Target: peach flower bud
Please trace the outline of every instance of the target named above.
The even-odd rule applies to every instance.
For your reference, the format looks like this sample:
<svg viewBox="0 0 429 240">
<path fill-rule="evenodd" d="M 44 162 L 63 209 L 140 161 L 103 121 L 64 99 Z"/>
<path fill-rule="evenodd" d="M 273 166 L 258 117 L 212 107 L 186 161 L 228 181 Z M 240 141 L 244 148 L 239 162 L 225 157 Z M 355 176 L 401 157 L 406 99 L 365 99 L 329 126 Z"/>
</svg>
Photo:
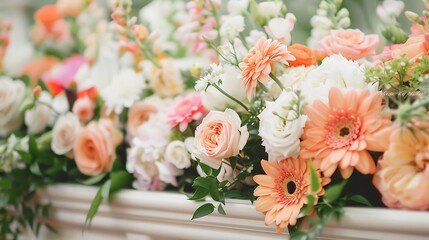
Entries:
<svg viewBox="0 0 429 240">
<path fill-rule="evenodd" d="M 146 27 L 142 25 L 135 25 L 132 27 L 132 31 L 136 38 L 141 41 L 147 38 L 148 36 L 148 31 Z"/>
<path fill-rule="evenodd" d="M 79 99 L 74 103 L 73 108 L 72 110 L 74 114 L 76 114 L 81 122 L 85 123 L 91 120 L 93 116 L 95 107 L 96 107 L 95 103 L 87 96 L 84 97 Z"/>
<path fill-rule="evenodd" d="M 37 99 L 40 95 L 42 90 L 40 86 L 36 86 L 34 89 L 33 87 L 32 94 L 34 97 L 35 98 Z"/>
</svg>

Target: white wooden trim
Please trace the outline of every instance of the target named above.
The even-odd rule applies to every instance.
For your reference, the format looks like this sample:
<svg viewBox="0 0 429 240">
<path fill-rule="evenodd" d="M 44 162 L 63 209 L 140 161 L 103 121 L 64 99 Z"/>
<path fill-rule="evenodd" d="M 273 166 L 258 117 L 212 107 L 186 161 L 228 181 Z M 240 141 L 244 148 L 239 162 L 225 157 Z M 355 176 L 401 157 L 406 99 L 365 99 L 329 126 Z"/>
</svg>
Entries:
<svg viewBox="0 0 429 240">
<path fill-rule="evenodd" d="M 141 239 L 145 240 L 156 239 L 221 239 L 225 240 L 248 239 L 286 239 L 288 236 L 275 234 L 273 226 L 265 226 L 263 222 L 264 216 L 255 210 L 253 205 L 246 201 L 229 201 L 225 208 L 228 215 L 224 216 L 216 213 L 203 218 L 191 221 L 192 212 L 201 204 L 187 200 L 185 196 L 177 193 L 161 192 L 145 192 L 130 190 L 123 190 L 114 197 L 109 205 L 103 203 L 92 223 L 91 230 L 85 232 L 84 239 L 121 239 L 134 240 Z M 328 224 L 321 239 L 429 239 L 429 212 L 406 211 L 386 209 L 352 208 L 346 208 L 345 214 L 340 223 L 332 221 Z M 40 239 L 82 239 L 82 228 L 88 208 L 97 190 L 95 187 L 67 184 L 59 184 L 48 187 L 39 193 L 43 201 L 50 201 L 53 207 L 52 220 L 61 232 L 61 236 L 45 235 Z"/>
</svg>

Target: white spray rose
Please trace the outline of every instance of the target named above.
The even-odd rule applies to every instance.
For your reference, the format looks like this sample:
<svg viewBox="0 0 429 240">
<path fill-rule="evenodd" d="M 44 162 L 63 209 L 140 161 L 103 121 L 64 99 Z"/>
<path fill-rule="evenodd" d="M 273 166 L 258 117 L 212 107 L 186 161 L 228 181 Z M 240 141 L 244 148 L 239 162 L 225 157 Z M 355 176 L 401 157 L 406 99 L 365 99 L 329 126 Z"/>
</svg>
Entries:
<svg viewBox="0 0 429 240">
<path fill-rule="evenodd" d="M 72 113 L 68 113 L 59 117 L 55 124 L 52 132 L 52 136 L 51 147 L 54 153 L 61 155 L 69 153 L 72 151 L 77 136 L 80 128 L 80 123 L 78 117 Z"/>
<path fill-rule="evenodd" d="M 190 155 L 187 150 L 184 142 L 177 140 L 170 142 L 166 149 L 164 159 L 165 157 L 165 160 L 170 162 L 175 165 L 178 169 L 182 169 L 187 168 L 191 166 Z"/>
<path fill-rule="evenodd" d="M 23 117 L 19 112 L 19 108 L 23 101 L 25 96 L 25 84 L 21 81 L 15 81 L 10 78 L 6 77 L 0 77 L 0 136 L 5 136 L 14 131 L 18 129 L 21 125 L 23 121 Z"/>
<path fill-rule="evenodd" d="M 300 150 L 300 140 L 307 117 L 303 115 L 299 115 L 295 110 L 292 110 L 292 106 L 297 104 L 298 100 L 298 96 L 293 92 L 289 92 L 283 91 L 277 100 L 273 102 L 267 101 L 266 103 L 266 107 L 259 116 L 260 121 L 259 134 L 263 140 L 262 144 L 265 148 L 268 154 L 270 161 L 277 161 L 291 157 L 297 157 Z"/>
<path fill-rule="evenodd" d="M 52 103 L 53 99 L 51 95 L 46 91 L 42 91 L 38 99 L 35 107 L 25 112 L 25 123 L 28 128 L 28 133 L 36 134 L 42 132 L 48 125 L 52 115 Z"/>
</svg>

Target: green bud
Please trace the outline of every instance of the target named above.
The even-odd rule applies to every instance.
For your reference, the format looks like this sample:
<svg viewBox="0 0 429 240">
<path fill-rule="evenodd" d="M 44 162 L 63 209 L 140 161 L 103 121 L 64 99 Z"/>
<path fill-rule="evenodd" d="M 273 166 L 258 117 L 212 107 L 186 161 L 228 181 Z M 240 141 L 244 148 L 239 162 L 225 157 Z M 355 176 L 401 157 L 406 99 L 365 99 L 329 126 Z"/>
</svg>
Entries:
<svg viewBox="0 0 429 240">
<path fill-rule="evenodd" d="M 50 131 L 45 133 L 38 138 L 36 140 L 37 146 L 39 150 L 44 151 L 45 151 L 51 148 L 51 144 L 53 133 L 52 135 L 52 131 Z"/>
<path fill-rule="evenodd" d="M 418 24 L 423 25 L 424 25 L 424 22 L 423 21 L 417 13 L 410 11 L 406 11 L 405 14 L 406 17 L 411 21 Z"/>
<path fill-rule="evenodd" d="M 35 100 L 32 96 L 30 97 L 25 98 L 23 102 L 20 106 L 19 108 L 19 112 L 22 114 L 26 111 L 33 108 L 35 105 Z"/>
</svg>

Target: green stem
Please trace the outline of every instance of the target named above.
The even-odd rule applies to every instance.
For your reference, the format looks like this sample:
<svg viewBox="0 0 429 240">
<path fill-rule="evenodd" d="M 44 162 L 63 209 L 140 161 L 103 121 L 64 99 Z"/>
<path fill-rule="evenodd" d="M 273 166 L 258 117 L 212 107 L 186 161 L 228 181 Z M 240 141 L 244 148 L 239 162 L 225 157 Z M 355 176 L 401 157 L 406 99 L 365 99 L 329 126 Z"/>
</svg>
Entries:
<svg viewBox="0 0 429 240">
<path fill-rule="evenodd" d="M 216 45 L 219 46 L 221 42 L 220 31 L 220 25 L 219 18 L 218 16 L 216 7 L 212 0 L 210 0 L 210 5 L 211 3 L 213 18 L 214 16 L 216 24 L 215 28 L 218 34 L 217 35 L 216 41 Z"/>
<path fill-rule="evenodd" d="M 269 75 L 276 83 L 282 90 L 285 90 L 286 89 L 279 79 L 272 73 L 269 74 Z"/>
<path fill-rule="evenodd" d="M 229 98 L 238 104 L 242 107 L 249 113 L 250 113 L 250 111 L 247 106 L 246 106 L 240 101 L 229 94 L 222 89 L 216 84 L 211 84 L 210 82 L 210 85 L 217 89 L 219 91 L 227 97 Z"/>
<path fill-rule="evenodd" d="M 258 80 L 258 85 L 264 92 L 268 93 L 269 91 L 269 90 L 264 84 L 259 81 Z"/>
</svg>

